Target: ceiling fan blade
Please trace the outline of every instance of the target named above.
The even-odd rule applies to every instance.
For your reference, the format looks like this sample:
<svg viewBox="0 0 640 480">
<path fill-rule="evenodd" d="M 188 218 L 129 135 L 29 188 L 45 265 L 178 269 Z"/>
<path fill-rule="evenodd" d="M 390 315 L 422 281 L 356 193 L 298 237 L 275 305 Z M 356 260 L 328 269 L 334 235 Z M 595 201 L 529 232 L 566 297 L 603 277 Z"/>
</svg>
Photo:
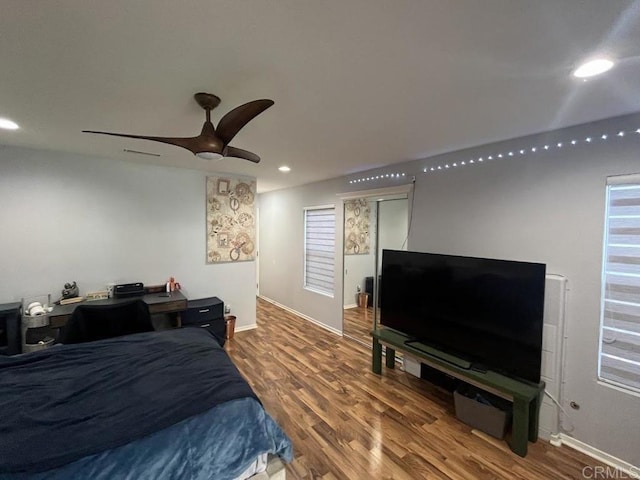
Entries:
<svg viewBox="0 0 640 480">
<path fill-rule="evenodd" d="M 226 157 L 232 157 L 244 159 L 256 163 L 260 163 L 260 157 L 257 155 L 249 151 L 230 146 L 228 146 L 224 149 L 223 156 Z"/>
<path fill-rule="evenodd" d="M 186 149 L 195 154 L 201 148 L 201 136 L 193 137 L 167 137 L 145 136 L 97 131 L 81 131 L 84 133 L 89 133 L 113 136 L 128 138 L 147 140 L 178 146 Z"/>
<path fill-rule="evenodd" d="M 266 99 L 261 99 L 250 102 L 235 108 L 223 116 L 218 124 L 216 131 L 219 138 L 227 145 L 243 127 L 250 121 L 265 110 L 275 104 L 272 100 Z"/>
</svg>

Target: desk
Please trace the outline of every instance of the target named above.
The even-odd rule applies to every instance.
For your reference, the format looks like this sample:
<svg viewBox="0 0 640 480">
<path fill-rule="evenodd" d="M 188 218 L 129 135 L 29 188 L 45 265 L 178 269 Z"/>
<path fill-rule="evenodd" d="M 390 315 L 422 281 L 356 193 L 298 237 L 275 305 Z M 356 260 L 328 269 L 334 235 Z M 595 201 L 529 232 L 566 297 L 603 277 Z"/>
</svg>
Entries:
<svg viewBox="0 0 640 480">
<path fill-rule="evenodd" d="M 543 382 L 537 385 L 516 380 L 491 371 L 481 372 L 463 368 L 455 364 L 456 357 L 426 346 L 426 350 L 415 348 L 405 343 L 409 337 L 393 330 L 377 329 L 371 332 L 373 339 L 372 372 L 380 375 L 382 371 L 382 345 L 386 345 L 386 368 L 394 368 L 395 362 L 395 349 L 401 350 L 419 359 L 430 366 L 480 388 L 488 391 L 508 400 L 513 403 L 513 423 L 510 449 L 523 458 L 527 453 L 528 441 L 537 442 L 538 432 L 539 411 L 545 386 Z"/>
<path fill-rule="evenodd" d="M 147 294 L 142 296 L 125 298 L 90 301 L 85 301 L 67 305 L 55 305 L 49 316 L 51 328 L 61 328 L 66 324 L 76 307 L 80 305 L 112 305 L 136 299 L 141 299 L 148 305 L 150 314 L 176 314 L 176 326 L 181 328 L 181 322 L 180 313 L 187 309 L 187 298 L 179 291 L 177 290 L 169 294 L 161 293 Z"/>
</svg>

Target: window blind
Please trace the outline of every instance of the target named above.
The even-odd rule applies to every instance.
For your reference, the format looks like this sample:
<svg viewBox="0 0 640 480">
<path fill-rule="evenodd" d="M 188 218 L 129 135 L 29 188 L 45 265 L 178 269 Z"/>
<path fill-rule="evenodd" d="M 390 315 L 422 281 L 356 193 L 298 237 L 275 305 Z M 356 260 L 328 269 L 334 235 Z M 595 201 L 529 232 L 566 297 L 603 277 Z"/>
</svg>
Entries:
<svg viewBox="0 0 640 480">
<path fill-rule="evenodd" d="M 628 175 L 609 178 L 607 184 L 607 206 L 603 263 L 603 282 L 599 366 L 599 379 L 629 389 L 640 392 L 640 175 Z"/>
<path fill-rule="evenodd" d="M 335 249 L 335 207 L 321 207 L 319 208 L 309 208 L 305 209 L 305 263 L 304 286 L 309 289 L 333 296 L 334 291 Z"/>
</svg>

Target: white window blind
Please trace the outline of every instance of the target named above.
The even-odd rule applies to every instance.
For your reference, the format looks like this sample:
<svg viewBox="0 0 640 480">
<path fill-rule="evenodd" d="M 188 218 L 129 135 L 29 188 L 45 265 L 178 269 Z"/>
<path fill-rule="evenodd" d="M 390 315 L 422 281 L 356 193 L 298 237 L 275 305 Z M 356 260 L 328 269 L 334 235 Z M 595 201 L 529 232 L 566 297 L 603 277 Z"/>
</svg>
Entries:
<svg viewBox="0 0 640 480">
<path fill-rule="evenodd" d="M 332 296 L 334 292 L 335 232 L 335 207 L 329 207 L 305 208 L 305 243 L 304 252 L 305 256 L 304 263 L 304 284 L 305 288 Z"/>
<path fill-rule="evenodd" d="M 624 388 L 640 392 L 640 175 L 627 175 L 608 178 L 607 193 L 607 205 L 603 262 L 603 283 L 600 339 L 599 379 Z"/>
</svg>

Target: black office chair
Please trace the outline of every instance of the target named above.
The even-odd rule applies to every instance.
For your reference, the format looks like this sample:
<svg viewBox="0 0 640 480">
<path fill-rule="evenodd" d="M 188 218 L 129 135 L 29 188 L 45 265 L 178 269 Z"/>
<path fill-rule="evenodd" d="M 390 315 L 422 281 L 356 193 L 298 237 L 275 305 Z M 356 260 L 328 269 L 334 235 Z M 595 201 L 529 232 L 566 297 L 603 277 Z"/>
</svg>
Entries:
<svg viewBox="0 0 640 480">
<path fill-rule="evenodd" d="M 20 303 L 14 303 L 0 306 L 0 355 L 13 355 L 21 353 L 22 346 L 21 341 L 21 310 Z"/>
<path fill-rule="evenodd" d="M 136 333 L 154 331 L 147 303 L 141 300 L 133 300 L 109 305 L 79 305 L 74 311 L 71 317 L 60 333 L 57 343 L 69 344 L 89 342 Z"/>
</svg>

